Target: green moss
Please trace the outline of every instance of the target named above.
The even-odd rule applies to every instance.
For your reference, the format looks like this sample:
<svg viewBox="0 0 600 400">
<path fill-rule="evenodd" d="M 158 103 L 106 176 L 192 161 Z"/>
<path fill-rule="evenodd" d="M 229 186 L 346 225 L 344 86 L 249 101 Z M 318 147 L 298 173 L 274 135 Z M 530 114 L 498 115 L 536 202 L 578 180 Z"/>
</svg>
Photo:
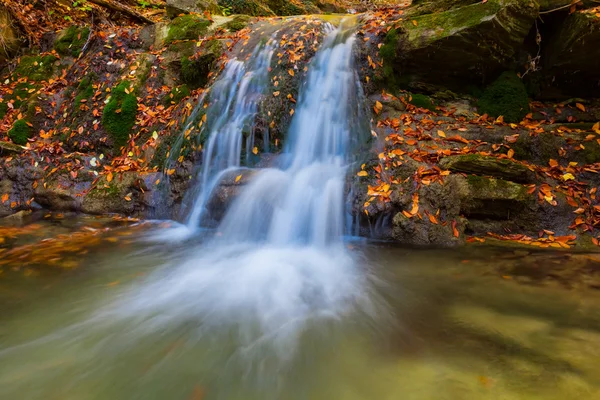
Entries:
<svg viewBox="0 0 600 400">
<path fill-rule="evenodd" d="M 181 69 L 180 74 L 181 80 L 184 84 L 188 85 L 190 89 L 196 89 L 200 87 L 204 87 L 208 81 L 208 76 L 216 61 L 222 53 L 221 43 L 217 40 L 212 40 L 212 41 L 204 43 L 200 55 L 191 57 L 183 56 L 181 59 Z"/>
<path fill-rule="evenodd" d="M 380 49 L 380 56 L 383 61 L 383 76 L 385 81 L 387 81 L 389 87 L 394 90 L 397 85 L 396 78 L 394 72 L 393 65 L 397 56 L 398 42 L 399 39 L 397 29 L 392 28 L 387 34 Z"/>
<path fill-rule="evenodd" d="M 69 55 L 73 57 L 78 57 L 89 36 L 90 30 L 88 27 L 83 27 L 71 26 L 65 31 L 64 31 L 54 45 L 54 49 L 61 55 Z"/>
<path fill-rule="evenodd" d="M 173 104 L 179 104 L 183 98 L 190 96 L 191 92 L 188 86 L 186 84 L 173 88 L 169 94 L 163 99 L 163 103 L 165 106 L 169 106 Z"/>
<path fill-rule="evenodd" d="M 8 133 L 9 138 L 16 144 L 21 145 L 25 145 L 31 133 L 30 128 L 27 124 L 25 120 L 22 119 L 15 121 L 12 127 Z"/>
<path fill-rule="evenodd" d="M 580 150 L 583 155 L 583 160 L 588 164 L 600 163 L 600 144 L 598 144 L 596 140 L 591 141 L 583 143 L 584 149 Z"/>
<path fill-rule="evenodd" d="M 118 148 L 126 144 L 131 130 L 135 123 L 138 105 L 136 96 L 131 88 L 131 83 L 128 81 L 123 81 L 111 90 L 110 100 L 106 105 L 103 112 L 102 123 L 107 132 L 112 135 L 115 145 Z M 127 94 L 125 90 L 131 92 Z"/>
<path fill-rule="evenodd" d="M 232 32 L 237 32 L 245 28 L 248 24 L 251 18 L 250 16 L 244 15 L 240 15 L 236 16 L 224 26 Z"/>
<path fill-rule="evenodd" d="M 254 16 L 273 16 L 276 14 L 269 7 L 258 0 L 219 0 L 218 3 L 220 7 L 230 10 L 232 14 L 242 14 Z"/>
<path fill-rule="evenodd" d="M 54 64 L 57 60 L 57 56 L 49 55 L 43 56 L 23 56 L 20 61 L 15 70 L 18 75 L 22 77 L 26 77 L 33 81 L 49 80 L 52 76 L 54 71 Z"/>
<path fill-rule="evenodd" d="M 435 111 L 436 107 L 432 100 L 427 96 L 422 94 L 412 94 L 409 103 L 419 108 L 427 109 L 428 110 Z"/>
<path fill-rule="evenodd" d="M 481 114 L 487 114 L 495 118 L 503 115 L 505 122 L 520 122 L 529 111 L 529 102 L 526 90 L 524 85 L 520 78 L 513 72 L 504 72 L 499 78 L 486 88 L 478 103 L 478 109 Z"/>
<path fill-rule="evenodd" d="M 170 43 L 179 40 L 196 40 L 207 32 L 208 28 L 211 24 L 211 21 L 196 15 L 191 14 L 185 15 L 176 18 L 171 22 L 166 40 L 166 43 Z"/>
<path fill-rule="evenodd" d="M 83 101 L 91 98 L 94 93 L 93 86 L 94 74 L 90 73 L 82 78 L 77 88 L 77 92 L 74 103 L 74 108 L 75 112 L 78 112 Z"/>
<path fill-rule="evenodd" d="M 13 93 L 9 94 L 3 94 L 3 99 L 0 105 L 0 119 L 4 118 L 8 110 L 8 102 L 13 100 L 13 105 L 14 109 L 20 109 L 24 102 L 26 102 L 38 88 L 38 85 L 35 85 L 29 82 L 20 82 L 14 87 Z"/>
</svg>

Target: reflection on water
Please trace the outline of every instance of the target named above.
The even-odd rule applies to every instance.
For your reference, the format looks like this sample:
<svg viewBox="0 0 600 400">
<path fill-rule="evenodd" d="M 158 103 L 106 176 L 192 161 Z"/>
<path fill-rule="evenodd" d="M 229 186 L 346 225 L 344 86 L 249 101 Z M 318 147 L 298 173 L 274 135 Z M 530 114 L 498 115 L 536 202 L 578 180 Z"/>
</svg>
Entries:
<svg viewBox="0 0 600 400">
<path fill-rule="evenodd" d="M 361 243 L 348 243 L 356 269 L 342 275 L 327 292 L 283 292 L 290 282 L 269 281 L 244 269 L 242 264 L 225 266 L 230 273 L 208 281 L 215 286 L 203 288 L 196 274 L 209 273 L 222 257 L 202 246 L 211 265 L 188 265 L 187 296 L 170 297 L 170 272 L 188 258 L 191 246 L 147 248 L 147 243 L 132 242 L 124 232 L 139 232 L 136 227 L 113 229 L 102 234 L 90 250 L 77 256 L 83 266 L 63 273 L 41 265 L 28 267 L 39 273 L 24 274 L 15 262 L 0 269 L 0 399 L 419 399 L 600 399 L 600 292 L 594 288 L 599 257 L 590 255 L 482 248 L 463 250 L 415 250 Z M 281 321 L 302 321 L 281 336 L 295 334 L 294 347 L 273 337 L 261 337 L 260 333 L 280 325 Z M 248 292 L 275 295 L 266 305 L 243 301 Z M 333 254 L 322 262 L 324 272 L 350 262 Z M 328 300 L 348 303 L 344 313 L 327 313 Z M 201 308 L 205 303 L 230 304 L 231 308 L 212 308 L 214 315 Z M 281 269 L 298 267 L 278 263 L 276 252 L 267 256 Z M 218 293 L 240 301 L 219 303 Z M 355 295 L 349 296 L 351 290 L 363 290 L 360 302 Z M 153 286 L 157 276 L 163 276 L 165 285 Z M 149 305 L 135 304 L 140 297 L 152 301 Z M 304 282 L 301 267 L 293 281 Z M 59 225 L 64 232 L 82 227 Z M 244 261 L 244 249 L 237 249 L 240 262 Z M 173 312 L 176 307 L 189 308 L 185 313 Z"/>
</svg>

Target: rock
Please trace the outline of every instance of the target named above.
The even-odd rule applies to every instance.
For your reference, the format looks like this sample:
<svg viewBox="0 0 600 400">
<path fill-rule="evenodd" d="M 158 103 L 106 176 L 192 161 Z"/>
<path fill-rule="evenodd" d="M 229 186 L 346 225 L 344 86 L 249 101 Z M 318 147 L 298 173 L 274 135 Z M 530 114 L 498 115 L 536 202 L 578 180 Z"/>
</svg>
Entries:
<svg viewBox="0 0 600 400">
<path fill-rule="evenodd" d="M 529 214 L 536 209 L 535 197 L 529 194 L 527 187 L 520 184 L 504 180 L 473 175 L 468 175 L 465 180 L 464 190 L 461 194 L 462 199 L 461 204 L 461 211 L 465 216 L 480 219 L 485 218 L 507 220 L 513 219 L 525 213 Z"/>
<path fill-rule="evenodd" d="M 394 239 L 402 243 L 413 245 L 424 246 L 453 247 L 462 244 L 464 240 L 464 219 L 459 219 L 456 226 L 460 236 L 457 239 L 453 234 L 452 224 L 448 223 L 444 226 L 440 224 L 432 224 L 427 220 L 416 217 L 408 218 L 403 213 L 397 213 L 394 217 L 392 222 L 393 226 L 392 233 Z"/>
<path fill-rule="evenodd" d="M 241 169 L 227 173 L 214 189 L 207 204 L 208 217 L 214 222 L 218 222 L 222 220 L 227 210 L 239 195 L 243 187 L 245 187 L 252 179 L 259 170 Z"/>
<path fill-rule="evenodd" d="M 257 0 L 246 0 L 242 1 L 236 0 L 219 0 L 218 2 L 219 6 L 223 7 L 233 14 L 241 14 L 255 16 L 274 16 L 275 12 L 267 5 L 263 1 Z"/>
<path fill-rule="evenodd" d="M 19 222 L 23 220 L 26 217 L 32 214 L 32 210 L 22 210 L 2 218 L 5 221 Z"/>
<path fill-rule="evenodd" d="M 155 182 L 160 178 L 160 174 L 153 173 L 124 172 L 126 173 L 116 174 L 109 183 L 106 176 L 99 179 L 91 190 L 84 195 L 81 205 L 81 211 L 90 214 L 96 214 L 117 213 L 131 216 L 132 215 L 140 216 L 149 214 L 155 206 L 156 197 L 154 191 L 150 189 L 156 187 Z"/>
<path fill-rule="evenodd" d="M 8 11 L 4 7 L 0 5 L 0 43 L 3 43 L 0 47 L 0 67 L 16 55 L 18 51 L 25 42 L 25 40 L 20 31 L 16 28 L 16 24 Z"/>
<path fill-rule="evenodd" d="M 553 37 L 548 49 L 548 53 L 545 59 L 544 66 L 548 80 L 552 80 L 552 85 L 558 87 L 573 96 L 585 96 L 596 97 L 600 88 L 600 17 L 592 10 L 585 10 L 576 12 L 568 16 L 557 33 Z"/>
<path fill-rule="evenodd" d="M 84 193 L 91 188 L 91 182 L 81 180 L 77 181 L 66 175 L 64 176 L 59 176 L 52 180 L 48 180 L 36 188 L 34 194 L 34 200 L 43 207 L 55 211 L 80 211 Z"/>
<path fill-rule="evenodd" d="M 509 159 L 501 159 L 489 156 L 484 156 L 477 154 L 468 154 L 466 155 L 449 156 L 442 159 L 439 164 L 441 168 L 450 170 L 454 172 L 461 172 L 480 175 L 486 175 L 522 183 L 529 183 L 535 181 L 535 174 L 525 166 L 519 163 Z"/>
<path fill-rule="evenodd" d="M 501 71 L 506 70 L 514 63 L 515 56 L 529 32 L 538 14 L 538 4 L 532 0 L 490 0 L 442 12 L 428 14 L 406 19 L 398 26 L 397 31 L 393 29 L 388 32 L 388 37 L 380 52 L 384 62 L 384 75 L 390 76 L 390 72 L 394 70 L 393 77 L 397 83 L 407 84 L 410 80 L 415 80 L 437 84 L 456 90 L 464 89 L 464 82 L 478 84 L 497 76 Z"/>
<path fill-rule="evenodd" d="M 202 14 L 206 11 L 212 14 L 221 14 L 221 10 L 216 0 L 167 0 L 166 10 L 168 17 L 172 19 L 181 14 L 197 13 Z"/>
<path fill-rule="evenodd" d="M 0 156 L 5 156 L 13 154 L 19 154 L 23 152 L 25 148 L 19 145 L 17 145 L 13 143 L 2 141 L 0 141 Z"/>
<path fill-rule="evenodd" d="M 241 30 L 245 28 L 249 23 L 249 22 L 252 18 L 252 17 L 245 15 L 237 15 L 233 17 L 233 19 L 225 24 L 225 27 L 232 32 L 236 32 Z"/>
</svg>

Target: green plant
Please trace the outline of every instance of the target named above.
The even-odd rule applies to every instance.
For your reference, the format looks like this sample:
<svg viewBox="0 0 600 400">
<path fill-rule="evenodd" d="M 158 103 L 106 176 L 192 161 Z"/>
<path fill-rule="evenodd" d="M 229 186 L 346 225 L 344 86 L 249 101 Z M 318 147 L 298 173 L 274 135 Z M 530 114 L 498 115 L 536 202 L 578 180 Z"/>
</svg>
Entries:
<svg viewBox="0 0 600 400">
<path fill-rule="evenodd" d="M 478 109 L 481 114 L 487 114 L 495 118 L 503 115 L 505 122 L 520 122 L 529 111 L 529 104 L 528 95 L 525 86 L 522 81 L 515 72 L 504 72 L 490 85 L 485 89 L 478 103 Z"/>
<path fill-rule="evenodd" d="M 9 138 L 16 144 L 21 145 L 25 145 L 31 133 L 30 128 L 26 121 L 22 119 L 18 119 L 20 120 L 15 121 L 12 127 L 8 133 Z"/>
<path fill-rule="evenodd" d="M 107 132 L 112 135 L 116 148 L 126 145 L 131 130 L 135 124 L 138 104 L 134 91 L 129 81 L 123 81 L 112 89 L 110 98 L 103 111 L 102 119 L 102 123 Z"/>
</svg>

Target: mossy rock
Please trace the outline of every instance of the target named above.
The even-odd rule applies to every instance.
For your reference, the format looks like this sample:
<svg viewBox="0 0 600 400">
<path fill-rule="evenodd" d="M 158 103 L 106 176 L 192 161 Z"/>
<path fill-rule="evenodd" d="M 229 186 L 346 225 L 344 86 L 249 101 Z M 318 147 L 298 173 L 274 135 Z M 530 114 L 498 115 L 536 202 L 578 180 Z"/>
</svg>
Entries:
<svg viewBox="0 0 600 400">
<path fill-rule="evenodd" d="M 181 65 L 180 76 L 182 83 L 187 85 L 193 90 L 206 85 L 208 81 L 208 76 L 215 65 L 216 62 L 223 53 L 223 44 L 218 40 L 212 40 L 203 44 L 199 54 L 191 57 L 183 56 L 181 59 Z"/>
<path fill-rule="evenodd" d="M 276 15 L 275 12 L 262 2 L 259 0 L 218 0 L 219 6 L 226 10 L 230 13 L 235 14 L 242 14 L 254 16 L 272 16 Z"/>
<path fill-rule="evenodd" d="M 138 105 L 131 82 L 127 81 L 123 81 L 112 89 L 110 99 L 104 108 L 102 118 L 102 123 L 107 132 L 112 136 L 115 145 L 117 149 L 126 144 L 132 129 L 135 124 Z"/>
<path fill-rule="evenodd" d="M 485 156 L 478 154 L 466 154 L 446 157 L 441 160 L 439 164 L 441 168 L 456 172 L 480 175 L 486 175 L 500 178 L 517 182 L 528 183 L 535 181 L 535 174 L 524 165 L 509 159 L 502 159 L 490 156 Z"/>
<path fill-rule="evenodd" d="M 495 118 L 500 116 L 504 117 L 505 122 L 520 122 L 530 110 L 529 105 L 529 101 L 526 89 L 521 79 L 513 72 L 504 72 L 499 78 L 486 88 L 478 103 L 478 109 L 481 114 L 487 114 Z"/>
<path fill-rule="evenodd" d="M 25 56 L 21 57 L 20 61 L 15 70 L 16 74 L 22 77 L 26 77 L 30 80 L 35 81 L 47 81 L 52 77 L 55 69 L 55 62 L 58 60 L 56 56 L 50 55 L 41 56 Z"/>
<path fill-rule="evenodd" d="M 216 0 L 167 0 L 166 11 L 169 18 L 173 19 L 182 14 L 196 13 L 201 14 L 208 11 L 211 14 L 223 14 Z"/>
<path fill-rule="evenodd" d="M 233 32 L 237 32 L 247 27 L 252 17 L 245 15 L 236 15 L 232 20 L 225 24 L 225 26 L 229 31 Z"/>
<path fill-rule="evenodd" d="M 82 27 L 72 26 L 60 33 L 60 34 L 54 45 L 54 48 L 59 54 L 67 56 L 78 57 L 80 54 L 90 34 L 90 29 L 87 27 Z"/>
<path fill-rule="evenodd" d="M 21 119 L 15 121 L 11 129 L 9 130 L 8 135 L 12 142 L 19 145 L 23 145 L 27 144 L 28 139 L 31 134 L 31 130 L 29 126 L 25 120 Z"/>
<path fill-rule="evenodd" d="M 532 27 L 538 14 L 538 4 L 533 0 L 489 0 L 485 2 L 479 2 L 446 11 L 405 18 L 396 27 L 400 34 L 398 51 L 393 64 L 394 68 L 406 75 L 414 75 L 416 81 L 441 85 L 452 90 L 464 90 L 465 86 L 478 82 L 482 83 L 491 76 L 513 67 L 515 59 Z"/>
<path fill-rule="evenodd" d="M 467 190 L 462 197 L 461 212 L 468 217 L 508 220 L 514 216 L 532 214 L 527 212 L 535 207 L 535 196 L 529 193 L 526 186 L 513 182 L 501 179 L 471 175 L 466 176 Z"/>
<path fill-rule="evenodd" d="M 75 112 L 79 111 L 82 104 L 93 96 L 94 93 L 93 84 L 95 78 L 95 74 L 90 73 L 82 78 L 77 87 L 76 96 L 74 102 L 74 108 Z"/>
<path fill-rule="evenodd" d="M 14 87 L 13 93 L 9 94 L 7 93 L 3 95 L 3 100 L 0 104 L 0 119 L 3 119 L 6 114 L 8 110 L 8 102 L 13 100 L 13 107 L 18 110 L 32 95 L 38 88 L 39 86 L 29 82 L 20 82 Z"/>
<path fill-rule="evenodd" d="M 166 39 L 166 43 L 172 43 L 173 41 L 186 40 L 195 40 L 207 33 L 208 29 L 212 22 L 197 15 L 189 14 L 191 15 L 185 15 L 175 18 L 169 25 L 168 33 Z"/>
<path fill-rule="evenodd" d="M 397 55 L 399 37 L 398 32 L 394 27 L 388 31 L 379 52 L 380 56 L 383 61 L 383 67 L 382 72 L 384 80 L 392 90 L 396 89 L 397 83 L 397 78 L 395 75 L 393 66 Z"/>
<path fill-rule="evenodd" d="M 190 96 L 191 92 L 188 86 L 186 84 L 173 88 L 167 96 L 163 99 L 163 103 L 165 106 L 176 105 L 180 103 L 182 99 L 186 98 L 186 97 Z"/>
<path fill-rule="evenodd" d="M 410 98 L 409 103 L 413 105 L 418 108 L 426 109 L 431 111 L 435 111 L 436 107 L 434 102 L 431 99 L 431 98 L 425 95 L 421 94 L 413 94 L 408 98 Z"/>
</svg>

